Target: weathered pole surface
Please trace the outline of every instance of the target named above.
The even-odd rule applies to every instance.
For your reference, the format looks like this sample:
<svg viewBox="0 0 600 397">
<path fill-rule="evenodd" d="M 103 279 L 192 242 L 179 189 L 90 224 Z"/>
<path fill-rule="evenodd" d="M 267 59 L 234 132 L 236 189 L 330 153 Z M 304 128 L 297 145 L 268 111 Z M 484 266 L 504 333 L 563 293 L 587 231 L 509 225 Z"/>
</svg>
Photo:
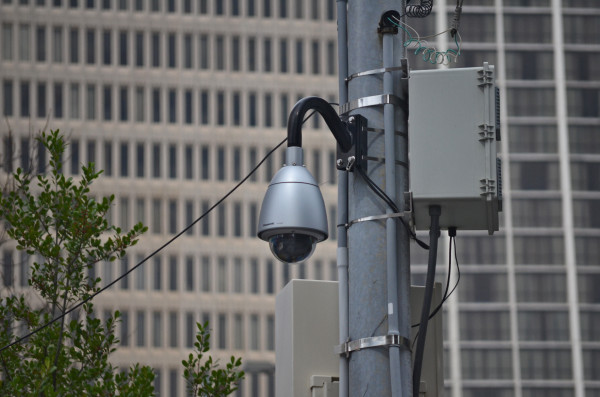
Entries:
<svg viewBox="0 0 600 397">
<path fill-rule="evenodd" d="M 406 337 L 410 336 L 410 283 L 409 240 L 407 232 L 398 221 L 394 220 L 396 231 L 390 234 L 385 221 L 370 221 L 353 224 L 348 231 L 349 268 L 349 340 L 388 334 L 388 315 L 396 316 L 399 334 Z M 411 359 L 409 350 L 395 347 L 391 349 L 391 354 L 400 355 L 392 363 L 399 362 L 399 367 L 392 374 L 390 370 L 390 349 L 386 348 L 371 348 L 353 352 L 349 364 L 349 397 L 383 396 L 408 397 L 411 393 Z M 384 38 L 376 31 L 383 12 L 395 10 L 402 14 L 406 1 L 378 0 L 348 0 L 348 74 L 380 69 L 384 66 Z M 390 212 L 383 201 L 371 190 L 357 172 L 352 172 L 349 179 L 349 220 Z M 404 98 L 400 82 L 401 72 L 396 71 L 387 74 L 386 79 L 392 79 L 393 83 L 384 85 L 384 73 L 353 78 L 348 84 L 348 103 L 362 98 L 390 94 L 400 98 Z M 389 131 L 389 114 L 384 124 L 384 104 L 375 106 L 363 107 L 354 110 L 349 114 L 359 114 L 367 118 L 370 131 L 368 135 L 368 157 L 383 159 L 386 153 L 384 131 L 386 122 Z M 406 114 L 400 106 L 394 105 L 393 114 L 395 159 L 385 159 L 392 162 L 407 162 L 408 155 Z M 400 210 L 404 209 L 404 192 L 408 190 L 408 170 L 406 166 L 396 165 L 395 194 L 388 192 Z M 389 296 L 387 259 L 391 253 L 386 244 L 392 244 L 396 251 L 397 296 Z M 386 191 L 386 167 L 383 161 L 369 161 L 367 173 L 374 182 Z M 386 52 L 386 66 L 399 66 L 405 53 L 402 43 L 402 31 L 393 37 L 393 53 Z M 393 395 L 391 378 L 400 379 L 400 391 L 396 384 Z M 391 85 L 393 92 L 385 92 Z M 395 241 L 387 241 L 395 234 Z"/>
</svg>

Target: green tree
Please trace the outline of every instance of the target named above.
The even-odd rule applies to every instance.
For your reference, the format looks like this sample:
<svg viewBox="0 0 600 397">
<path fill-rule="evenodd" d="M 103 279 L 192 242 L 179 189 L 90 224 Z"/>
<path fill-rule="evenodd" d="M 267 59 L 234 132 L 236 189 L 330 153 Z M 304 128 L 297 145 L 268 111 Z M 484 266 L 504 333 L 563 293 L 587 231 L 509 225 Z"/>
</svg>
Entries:
<svg viewBox="0 0 600 397">
<path fill-rule="evenodd" d="M 154 373 L 150 367 L 134 364 L 126 372 L 121 372 L 109 362 L 109 355 L 114 352 L 119 342 L 115 335 L 115 326 L 121 319 L 118 311 L 103 321 L 95 318 L 91 300 L 73 310 L 78 305 L 99 291 L 100 278 L 90 278 L 88 270 L 101 261 L 113 261 L 124 256 L 128 248 L 136 244 L 140 235 L 148 229 L 140 223 L 127 232 L 109 224 L 105 218 L 115 197 L 105 197 L 98 201 L 90 196 L 90 185 L 102 174 L 91 164 L 82 167 L 81 176 L 75 180 L 62 174 L 62 158 L 67 144 L 58 130 L 40 134 L 38 139 L 48 151 L 50 160 L 47 174 L 33 175 L 19 168 L 8 180 L 0 194 L 0 231 L 16 242 L 16 249 L 40 259 L 32 264 L 29 281 L 30 294 L 18 294 L 8 286 L 0 291 L 0 348 L 10 345 L 20 337 L 54 320 L 51 324 L 22 341 L 0 352 L 0 395 L 15 396 L 152 396 Z M 188 390 L 195 396 L 223 397 L 233 393 L 244 376 L 241 366 L 241 359 L 232 357 L 223 369 L 208 354 L 210 334 L 207 325 L 199 324 L 195 352 L 183 361 L 185 378 L 188 383 Z"/>
<path fill-rule="evenodd" d="M 81 177 L 76 181 L 62 174 L 62 159 L 66 143 L 58 131 L 40 134 L 39 140 L 46 148 L 49 154 L 48 174 L 32 176 L 20 169 L 15 170 L 10 188 L 0 193 L 0 215 L 8 237 L 16 242 L 16 249 L 40 259 L 32 264 L 29 282 L 31 294 L 23 295 L 6 290 L 0 297 L 0 346 L 6 346 L 22 335 L 56 318 L 60 319 L 24 341 L 0 353 L 0 394 L 13 396 L 78 396 L 83 395 L 106 396 L 149 396 L 153 394 L 152 382 L 154 377 L 151 367 L 134 365 L 124 372 L 118 372 L 108 359 L 118 343 L 114 330 L 120 316 L 118 311 L 103 322 L 94 316 L 92 303 L 88 302 L 66 317 L 67 312 L 99 289 L 100 278 L 90 278 L 88 270 L 100 261 L 112 261 L 125 255 L 126 249 L 136 244 L 138 237 L 147 229 L 140 223 L 128 231 L 109 225 L 105 216 L 113 201 L 112 195 L 97 201 L 90 196 L 90 184 L 101 175 L 92 164 L 82 167 Z"/>
<path fill-rule="evenodd" d="M 208 330 L 208 323 L 203 324 L 197 323 L 198 331 L 196 335 L 196 341 L 194 344 L 194 352 L 189 354 L 188 360 L 182 360 L 184 371 L 183 375 L 187 382 L 187 389 L 189 395 L 201 397 L 226 397 L 238 389 L 237 385 L 244 377 L 244 372 L 240 371 L 241 363 L 241 359 L 231 356 L 230 361 L 222 368 L 215 362 L 211 356 L 204 357 L 210 348 L 210 334 Z"/>
</svg>

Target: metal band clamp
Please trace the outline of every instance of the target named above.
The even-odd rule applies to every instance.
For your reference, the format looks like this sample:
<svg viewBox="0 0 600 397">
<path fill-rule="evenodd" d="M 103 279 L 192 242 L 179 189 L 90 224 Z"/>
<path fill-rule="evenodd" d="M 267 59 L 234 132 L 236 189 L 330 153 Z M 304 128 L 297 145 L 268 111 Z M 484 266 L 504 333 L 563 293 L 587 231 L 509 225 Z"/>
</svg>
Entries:
<svg viewBox="0 0 600 397">
<path fill-rule="evenodd" d="M 401 347 L 410 351 L 410 341 L 406 338 L 400 335 L 384 335 L 382 336 L 368 337 L 346 342 L 340 345 L 334 346 L 334 352 L 340 355 L 344 354 L 348 357 L 351 352 L 368 348 L 383 347 Z"/>
<path fill-rule="evenodd" d="M 388 94 L 382 95 L 377 95 L 360 98 L 344 104 L 340 105 L 340 115 L 346 114 L 353 110 L 365 107 L 368 107 L 380 105 L 391 104 L 399 106 L 406 104 L 406 102 L 400 98 L 394 95 Z"/>
<path fill-rule="evenodd" d="M 370 216 L 364 217 L 349 221 L 346 225 L 345 225 L 347 229 L 351 227 L 354 224 L 362 222 L 369 221 L 380 220 L 390 218 L 403 218 L 408 217 L 410 220 L 410 213 L 405 212 L 402 212 L 398 213 L 394 213 L 379 215 Z"/>
</svg>

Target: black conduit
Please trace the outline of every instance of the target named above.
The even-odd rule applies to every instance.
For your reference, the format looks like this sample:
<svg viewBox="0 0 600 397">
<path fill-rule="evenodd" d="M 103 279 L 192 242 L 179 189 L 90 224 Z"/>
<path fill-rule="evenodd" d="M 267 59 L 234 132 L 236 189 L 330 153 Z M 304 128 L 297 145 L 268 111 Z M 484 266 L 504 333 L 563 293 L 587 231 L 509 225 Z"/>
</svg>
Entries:
<svg viewBox="0 0 600 397">
<path fill-rule="evenodd" d="M 440 233 L 439 219 L 441 214 L 441 207 L 436 205 L 429 206 L 429 214 L 431 218 L 429 252 L 428 266 L 426 278 L 425 289 L 420 322 L 417 345 L 414 358 L 413 375 L 413 397 L 419 397 L 420 382 L 425 343 L 430 310 L 433 294 L 437 256 L 438 240 Z"/>
</svg>

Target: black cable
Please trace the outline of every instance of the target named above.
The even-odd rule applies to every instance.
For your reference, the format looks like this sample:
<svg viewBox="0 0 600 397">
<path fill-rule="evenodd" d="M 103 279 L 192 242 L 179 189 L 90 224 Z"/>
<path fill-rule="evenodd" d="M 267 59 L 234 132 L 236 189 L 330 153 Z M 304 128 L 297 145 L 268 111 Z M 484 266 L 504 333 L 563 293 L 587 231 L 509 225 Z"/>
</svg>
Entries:
<svg viewBox="0 0 600 397">
<path fill-rule="evenodd" d="M 400 213 L 401 212 L 397 206 L 385 192 L 364 172 L 361 167 L 357 166 L 356 168 L 358 172 L 363 178 L 369 187 L 378 196 L 396 213 Z M 406 229 L 412 239 L 420 246 L 428 251 L 429 247 L 426 243 L 419 239 L 413 231 L 405 221 L 404 219 L 398 218 L 403 225 Z"/>
<path fill-rule="evenodd" d="M 460 279 L 460 271 L 457 254 L 456 247 L 456 228 L 451 228 L 450 227 L 448 232 L 450 237 L 449 248 L 448 272 L 445 290 L 442 301 L 438 305 L 430 314 L 429 319 L 430 320 L 439 312 L 445 303 L 456 289 L 459 283 Z M 457 279 L 455 284 L 449 292 L 448 292 L 451 276 L 452 252 L 452 247 L 454 244 L 454 256 L 457 269 Z M 420 323 L 411 324 L 411 328 L 419 327 Z M 453 233 L 452 229 L 454 229 Z"/>
<path fill-rule="evenodd" d="M 24 340 L 30 337 L 46 328 L 77 309 L 111 287 L 118 282 L 127 276 L 143 264 L 165 248 L 186 232 L 218 206 L 233 193 L 256 172 L 257 169 L 266 161 L 269 156 L 287 141 L 287 137 L 266 154 L 264 158 L 250 171 L 248 175 L 244 178 L 224 196 L 198 218 L 185 228 L 145 258 L 133 267 L 110 283 L 77 304 L 62 314 L 43 325 L 5 346 L 0 349 L 0 353 L 9 348 L 20 343 Z M 304 123 L 312 114 L 303 121 Z"/>
<path fill-rule="evenodd" d="M 409 17 L 418 18 L 423 18 L 427 17 L 431 13 L 433 6 L 433 0 L 421 0 L 419 5 L 407 5 L 405 9 L 405 15 Z"/>
<path fill-rule="evenodd" d="M 428 265 L 423 302 L 421 313 L 421 319 L 419 329 L 419 333 L 417 341 L 417 347 L 414 355 L 413 376 L 413 397 L 419 397 L 420 382 L 425 343 L 433 293 L 435 280 L 435 270 L 437 259 L 437 252 L 438 240 L 440 233 L 440 228 L 439 221 L 441 213 L 441 206 L 429 206 L 429 214 L 431 218 L 430 233 L 430 245 Z"/>
</svg>

